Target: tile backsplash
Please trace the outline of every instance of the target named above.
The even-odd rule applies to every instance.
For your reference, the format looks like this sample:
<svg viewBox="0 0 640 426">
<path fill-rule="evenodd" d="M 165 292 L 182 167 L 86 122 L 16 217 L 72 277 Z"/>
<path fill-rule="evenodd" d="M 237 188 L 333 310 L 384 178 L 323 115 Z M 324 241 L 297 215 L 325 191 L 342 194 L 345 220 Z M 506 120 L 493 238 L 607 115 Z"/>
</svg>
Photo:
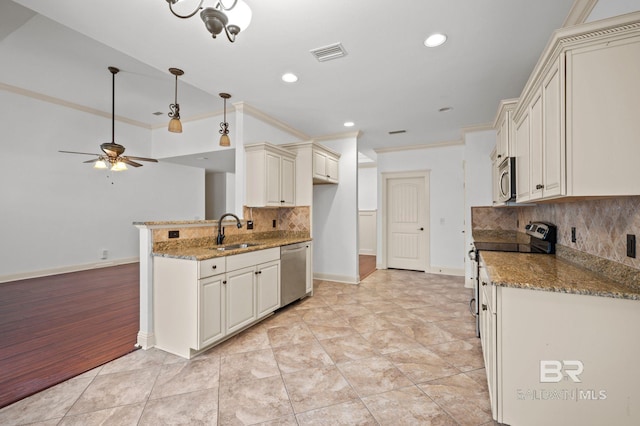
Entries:
<svg viewBox="0 0 640 426">
<path fill-rule="evenodd" d="M 634 234 L 640 240 L 640 196 L 548 204 L 541 204 L 534 207 L 515 208 L 521 228 L 530 221 L 548 221 L 558 226 L 558 244 L 586 253 L 620 263 L 640 270 L 640 257 L 630 258 L 626 256 L 626 234 Z M 571 227 L 576 227 L 576 243 L 571 242 Z"/>
<path fill-rule="evenodd" d="M 309 206 L 299 206 L 288 208 L 252 208 L 244 207 L 243 216 L 243 223 L 251 218 L 254 222 L 254 230 L 248 230 L 245 224 L 240 230 L 231 224 L 225 226 L 225 235 L 229 236 L 243 234 L 253 234 L 276 231 L 282 231 L 303 232 L 310 233 L 310 229 L 311 219 Z M 181 226 L 177 224 L 172 230 L 179 230 L 180 234 L 179 238 L 175 240 L 168 238 L 168 229 L 155 229 L 153 232 L 153 243 L 191 239 L 214 238 L 217 234 L 217 226 Z M 272 227 L 275 219 L 276 227 Z M 232 217 L 225 220 L 232 220 Z"/>
<path fill-rule="evenodd" d="M 525 207 L 472 207 L 472 229 L 477 230 L 516 230 L 524 232 L 524 225 L 532 221 L 544 221 L 554 223 L 558 229 L 558 244 L 585 253 L 629 266 L 640 270 L 640 256 L 632 258 L 626 256 L 626 234 L 633 234 L 640 241 L 640 196 L 568 202 L 548 203 Z M 576 227 L 576 243 L 571 242 L 571 227 Z M 636 248 L 640 253 L 640 247 Z"/>
</svg>

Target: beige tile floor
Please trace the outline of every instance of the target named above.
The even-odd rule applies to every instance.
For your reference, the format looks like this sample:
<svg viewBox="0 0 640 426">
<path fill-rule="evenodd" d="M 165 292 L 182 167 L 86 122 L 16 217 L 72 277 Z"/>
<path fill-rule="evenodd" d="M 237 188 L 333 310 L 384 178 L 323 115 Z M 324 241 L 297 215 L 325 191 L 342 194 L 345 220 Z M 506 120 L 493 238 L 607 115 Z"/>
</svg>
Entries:
<svg viewBox="0 0 640 426">
<path fill-rule="evenodd" d="M 158 425 L 162 424 L 251 425 L 474 425 L 493 424 L 479 339 L 474 336 L 474 322 L 467 308 L 471 290 L 463 288 L 463 278 L 406 271 L 378 270 L 357 286 L 321 281 L 315 282 L 315 296 L 293 304 L 259 324 L 189 361 L 159 350 L 137 351 L 0 410 L 0 425 L 36 424 L 41 425 Z"/>
</svg>

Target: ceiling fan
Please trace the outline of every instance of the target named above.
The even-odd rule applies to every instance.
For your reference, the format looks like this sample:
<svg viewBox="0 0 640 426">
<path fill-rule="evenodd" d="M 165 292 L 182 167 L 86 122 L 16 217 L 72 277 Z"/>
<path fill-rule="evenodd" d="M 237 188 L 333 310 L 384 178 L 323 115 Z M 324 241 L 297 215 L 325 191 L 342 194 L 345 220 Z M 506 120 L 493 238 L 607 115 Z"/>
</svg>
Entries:
<svg viewBox="0 0 640 426">
<path fill-rule="evenodd" d="M 126 164 L 135 167 L 139 167 L 143 165 L 132 160 L 154 162 L 159 162 L 156 159 L 150 158 L 131 156 L 122 156 L 125 150 L 124 146 L 116 143 L 114 134 L 115 124 L 115 76 L 120 70 L 115 67 L 109 66 L 108 68 L 112 75 L 112 141 L 103 143 L 99 146 L 104 154 L 99 154 L 70 151 L 64 151 L 60 150 L 59 152 L 64 153 L 88 155 L 93 155 L 98 157 L 92 160 L 84 161 L 84 163 L 95 163 L 93 168 L 101 169 L 105 169 L 111 164 L 111 171 L 121 171 L 127 169 Z"/>
</svg>

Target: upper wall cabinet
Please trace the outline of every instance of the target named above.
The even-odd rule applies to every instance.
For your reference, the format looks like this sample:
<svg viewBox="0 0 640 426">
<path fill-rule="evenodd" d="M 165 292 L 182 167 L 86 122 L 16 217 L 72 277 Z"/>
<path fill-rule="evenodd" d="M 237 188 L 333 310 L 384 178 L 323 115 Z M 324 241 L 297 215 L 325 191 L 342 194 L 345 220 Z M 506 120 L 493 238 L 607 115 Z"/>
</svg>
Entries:
<svg viewBox="0 0 640 426">
<path fill-rule="evenodd" d="M 496 147 L 496 162 L 498 166 L 505 158 L 513 156 L 515 151 L 513 132 L 512 116 L 518 101 L 518 99 L 508 99 L 500 102 L 494 125 L 497 134 Z"/>
<path fill-rule="evenodd" d="M 295 206 L 295 179 L 296 175 L 295 168 L 296 154 L 268 143 L 258 144 L 245 146 L 246 154 L 246 206 L 251 207 L 288 207 Z"/>
<path fill-rule="evenodd" d="M 313 144 L 313 184 L 337 184 L 339 180 L 338 169 L 340 155 L 318 144 Z"/>
<path fill-rule="evenodd" d="M 640 121 L 637 114 L 640 93 L 640 12 L 559 30 L 555 33 L 527 83 L 513 115 L 517 180 L 517 202 L 553 199 L 563 197 L 623 196 L 640 194 L 640 168 L 637 163 L 640 156 L 640 144 L 637 139 L 640 134 Z"/>
</svg>

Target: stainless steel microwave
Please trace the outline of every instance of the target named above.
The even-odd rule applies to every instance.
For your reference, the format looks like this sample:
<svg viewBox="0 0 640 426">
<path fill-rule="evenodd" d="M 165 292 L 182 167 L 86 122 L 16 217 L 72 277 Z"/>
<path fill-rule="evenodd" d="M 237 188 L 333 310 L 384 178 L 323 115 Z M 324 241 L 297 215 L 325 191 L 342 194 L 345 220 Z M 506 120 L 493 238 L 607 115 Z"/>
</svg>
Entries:
<svg viewBox="0 0 640 426">
<path fill-rule="evenodd" d="M 508 157 L 498 166 L 498 198 L 500 202 L 506 202 L 515 200 L 516 196 L 516 180 L 515 182 L 516 173 L 515 175 L 516 157 Z"/>
</svg>

